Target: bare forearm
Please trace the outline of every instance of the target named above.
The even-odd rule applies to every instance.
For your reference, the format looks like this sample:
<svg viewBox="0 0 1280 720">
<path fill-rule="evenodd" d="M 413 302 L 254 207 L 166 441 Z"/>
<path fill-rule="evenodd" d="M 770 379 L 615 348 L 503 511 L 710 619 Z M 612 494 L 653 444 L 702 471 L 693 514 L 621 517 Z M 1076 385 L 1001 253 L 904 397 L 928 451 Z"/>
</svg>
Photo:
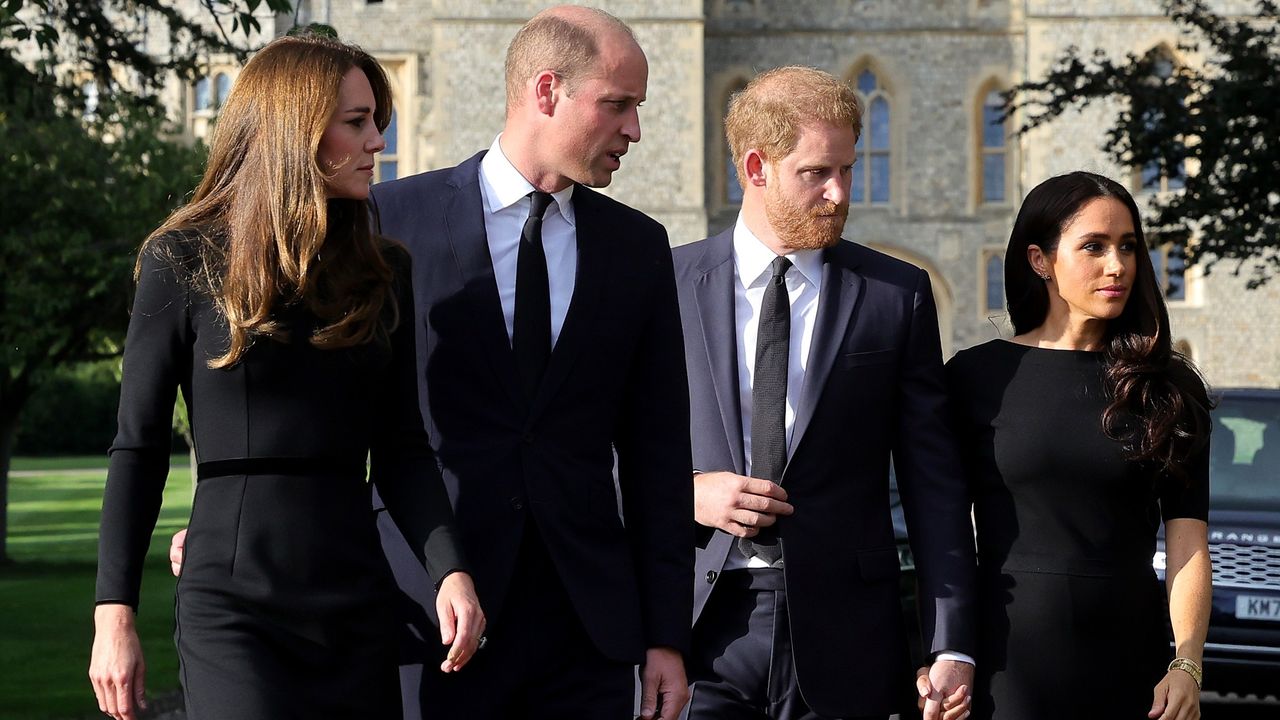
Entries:
<svg viewBox="0 0 1280 720">
<path fill-rule="evenodd" d="M 1212 574 L 1207 542 L 1207 529 L 1203 521 L 1179 519 L 1170 521 L 1166 526 L 1167 568 L 1167 586 L 1171 622 L 1176 648 L 1176 655 L 1201 662 L 1207 630 L 1212 592 Z"/>
</svg>

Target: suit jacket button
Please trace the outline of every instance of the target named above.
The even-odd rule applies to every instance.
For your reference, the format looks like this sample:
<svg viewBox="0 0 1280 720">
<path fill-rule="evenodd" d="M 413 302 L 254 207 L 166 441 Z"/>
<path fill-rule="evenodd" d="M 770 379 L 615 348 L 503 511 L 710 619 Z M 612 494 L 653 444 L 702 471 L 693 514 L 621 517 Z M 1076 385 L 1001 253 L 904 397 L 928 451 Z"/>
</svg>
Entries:
<svg viewBox="0 0 1280 720">
<path fill-rule="evenodd" d="M 714 584 L 718 576 L 717 572 L 713 570 L 709 570 L 706 575 L 706 582 L 709 584 Z"/>
<path fill-rule="evenodd" d="M 522 437 L 523 444 L 528 445 L 532 445 L 534 441 L 534 435 L 531 433 L 525 433 Z"/>
<path fill-rule="evenodd" d="M 524 505 L 523 500 L 517 496 L 510 499 L 510 504 L 513 509 L 518 511 L 523 509 Z"/>
</svg>

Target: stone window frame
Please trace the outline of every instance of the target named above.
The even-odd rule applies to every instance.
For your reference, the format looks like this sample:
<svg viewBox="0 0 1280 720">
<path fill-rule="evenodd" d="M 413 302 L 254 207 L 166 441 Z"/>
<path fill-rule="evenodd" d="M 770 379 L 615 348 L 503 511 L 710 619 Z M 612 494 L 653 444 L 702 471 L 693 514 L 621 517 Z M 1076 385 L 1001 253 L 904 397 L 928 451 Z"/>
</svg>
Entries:
<svg viewBox="0 0 1280 720">
<path fill-rule="evenodd" d="M 887 102 L 889 110 L 889 147 L 887 151 L 889 171 L 889 200 L 872 202 L 870 187 L 870 164 L 860 151 L 855 163 L 854 172 L 865 172 L 864 196 L 861 201 L 854 200 L 850 190 L 850 204 L 866 210 L 897 208 L 901 197 L 899 186 L 903 172 L 904 142 L 902 129 L 895 126 L 894 119 L 895 112 L 900 113 L 905 110 L 898 101 L 901 96 L 896 78 L 883 61 L 874 55 L 863 55 L 848 66 L 844 79 L 857 95 L 863 113 L 862 124 L 864 137 L 868 134 L 869 126 L 868 122 L 871 104 L 876 98 L 882 98 Z M 862 93 L 858 87 L 858 78 L 863 72 L 869 70 L 876 76 L 878 89 L 869 95 Z M 864 148 L 869 145 L 870 139 L 865 139 Z"/>
<path fill-rule="evenodd" d="M 733 94 L 743 89 L 756 74 L 746 67 L 734 67 L 726 70 L 708 83 L 710 91 L 706 93 L 706 112 L 711 121 L 707 123 L 709 133 L 706 140 L 711 171 L 707 174 L 711 178 L 709 203 L 712 216 L 722 212 L 737 211 L 741 205 L 741 201 L 734 202 L 730 198 L 730 184 L 737 181 L 730 178 L 728 168 L 732 161 L 725 128 L 725 119 L 729 101 Z"/>
<path fill-rule="evenodd" d="M 976 318 L 981 321 L 989 321 L 1008 314 L 1007 303 L 1007 293 L 1004 287 L 1006 246 L 990 244 L 981 246 L 977 254 L 976 287 L 977 291 L 975 306 L 977 310 Z M 990 289 L 987 272 L 989 262 L 993 259 L 999 260 L 1001 275 L 1000 306 L 996 308 L 990 307 L 988 303 L 988 294 Z"/>
<path fill-rule="evenodd" d="M 734 75 L 725 84 L 720 99 L 717 125 L 719 132 L 717 173 L 715 173 L 718 180 L 716 200 L 721 207 L 732 208 L 741 206 L 743 190 L 737 176 L 738 168 L 734 166 L 735 175 L 731 176 L 729 169 L 733 163 L 732 152 L 727 139 L 725 123 L 729 103 L 734 94 L 743 90 L 751 79 L 744 75 Z"/>
<path fill-rule="evenodd" d="M 1167 293 L 1167 265 L 1169 252 L 1173 244 L 1169 242 L 1163 242 L 1156 233 L 1143 235 L 1149 254 L 1158 252 L 1163 260 L 1158 268 L 1152 263 L 1161 295 L 1170 309 L 1202 306 L 1204 301 L 1203 271 L 1196 265 L 1184 265 L 1182 277 L 1182 291 L 1180 297 L 1169 297 Z"/>
<path fill-rule="evenodd" d="M 186 129 L 195 139 L 207 140 L 213 122 L 226 98 L 218 90 L 218 78 L 223 77 L 227 79 L 226 87 L 228 94 L 238 77 L 241 67 L 232 54 L 217 54 L 210 57 L 199 77 L 186 85 Z M 199 104 L 199 85 L 205 82 L 209 98 L 208 104 L 202 108 Z"/>
<path fill-rule="evenodd" d="M 989 153 L 984 140 L 986 100 L 994 92 L 1005 92 L 1012 86 L 1008 79 L 1000 75 L 987 75 L 978 85 L 972 96 L 970 118 L 971 122 L 970 167 L 971 206 L 975 209 L 990 207 L 1004 212 L 1015 206 L 1016 189 L 1018 153 L 1019 146 L 1016 136 L 1007 129 L 1017 124 L 1017 117 L 1011 117 L 1005 120 L 1006 136 L 1003 148 L 1004 160 L 1004 199 L 997 201 L 985 200 L 984 174 L 985 158 Z"/>
<path fill-rule="evenodd" d="M 379 153 L 375 156 L 375 183 L 384 181 L 382 170 L 385 163 L 396 162 L 396 178 L 404 178 L 422 171 L 418 166 L 415 139 L 417 135 L 419 119 L 416 110 L 418 102 L 418 55 L 411 53 L 377 53 L 375 57 L 387 77 L 392 94 L 396 125 L 396 136 L 394 140 L 395 154 Z"/>
<path fill-rule="evenodd" d="M 1130 187 L 1135 196 L 1163 195 L 1172 192 L 1180 192 L 1185 186 L 1185 180 L 1191 169 L 1185 160 L 1181 178 L 1173 178 L 1162 172 L 1152 185 L 1147 182 L 1148 167 L 1133 166 L 1130 170 Z M 1154 51 L 1163 55 L 1170 65 L 1170 73 L 1175 71 L 1186 64 L 1184 59 L 1177 50 L 1174 43 L 1163 40 L 1152 44 L 1143 52 L 1136 53 L 1139 58 L 1148 53 Z"/>
</svg>

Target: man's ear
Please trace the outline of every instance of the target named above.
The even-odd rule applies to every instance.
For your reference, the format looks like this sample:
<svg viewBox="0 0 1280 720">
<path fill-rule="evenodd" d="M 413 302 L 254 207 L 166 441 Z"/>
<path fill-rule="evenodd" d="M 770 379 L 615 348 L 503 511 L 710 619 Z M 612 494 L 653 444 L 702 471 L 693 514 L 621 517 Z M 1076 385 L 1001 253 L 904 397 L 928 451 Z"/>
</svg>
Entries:
<svg viewBox="0 0 1280 720">
<path fill-rule="evenodd" d="M 540 113 L 550 116 L 554 114 L 556 104 L 564 92 L 564 87 L 559 77 L 552 70 L 543 70 L 535 75 L 530 81 L 535 105 Z"/>
<path fill-rule="evenodd" d="M 765 186 L 768 178 L 769 168 L 769 162 L 759 150 L 753 148 L 747 151 L 742 160 L 744 175 L 747 183 L 759 187 Z"/>
</svg>

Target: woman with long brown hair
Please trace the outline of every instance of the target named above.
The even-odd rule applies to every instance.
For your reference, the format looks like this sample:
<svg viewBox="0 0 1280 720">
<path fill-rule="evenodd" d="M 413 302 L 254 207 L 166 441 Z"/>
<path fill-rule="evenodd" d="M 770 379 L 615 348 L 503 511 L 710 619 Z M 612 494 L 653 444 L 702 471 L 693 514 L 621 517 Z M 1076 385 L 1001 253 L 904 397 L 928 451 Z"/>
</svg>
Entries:
<svg viewBox="0 0 1280 720">
<path fill-rule="evenodd" d="M 1148 253 L 1135 201 L 1122 186 L 1098 174 L 1075 172 L 1047 180 L 1029 193 L 1015 221 L 1005 258 L 1006 292 L 1015 336 L 959 352 L 946 366 L 955 422 L 973 492 L 979 563 L 979 648 L 973 710 L 976 718 L 1198 718 L 1200 662 L 1206 632 L 1211 584 L 1207 540 L 1209 403 L 1204 383 L 1189 360 L 1172 350 L 1168 314 Z M 1151 564 L 1161 521 L 1166 535 L 1168 611 Z M 1171 621 L 1177 656 L 1172 662 L 1165 627 Z"/>
<path fill-rule="evenodd" d="M 381 551 L 370 489 L 375 486 L 394 520 L 438 582 L 442 641 L 452 645 L 442 670 L 457 670 L 473 655 L 484 620 L 452 530 L 450 504 L 418 410 L 408 254 L 370 231 L 366 201 L 374 160 L 392 112 L 387 77 L 373 58 L 354 47 L 318 37 L 285 37 L 270 43 L 245 66 L 219 115 L 203 177 L 190 203 L 176 211 L 143 245 L 136 268 L 137 294 L 126 340 L 118 431 L 111 452 L 101 523 L 94 642 L 90 673 L 101 710 L 119 718 L 134 718 L 143 699 L 144 663 L 133 622 L 143 565 L 168 469 L 170 420 L 179 387 L 189 408 L 198 464 L 198 482 L 176 599 L 176 639 L 188 718 L 400 717 L 393 581 Z"/>
</svg>

